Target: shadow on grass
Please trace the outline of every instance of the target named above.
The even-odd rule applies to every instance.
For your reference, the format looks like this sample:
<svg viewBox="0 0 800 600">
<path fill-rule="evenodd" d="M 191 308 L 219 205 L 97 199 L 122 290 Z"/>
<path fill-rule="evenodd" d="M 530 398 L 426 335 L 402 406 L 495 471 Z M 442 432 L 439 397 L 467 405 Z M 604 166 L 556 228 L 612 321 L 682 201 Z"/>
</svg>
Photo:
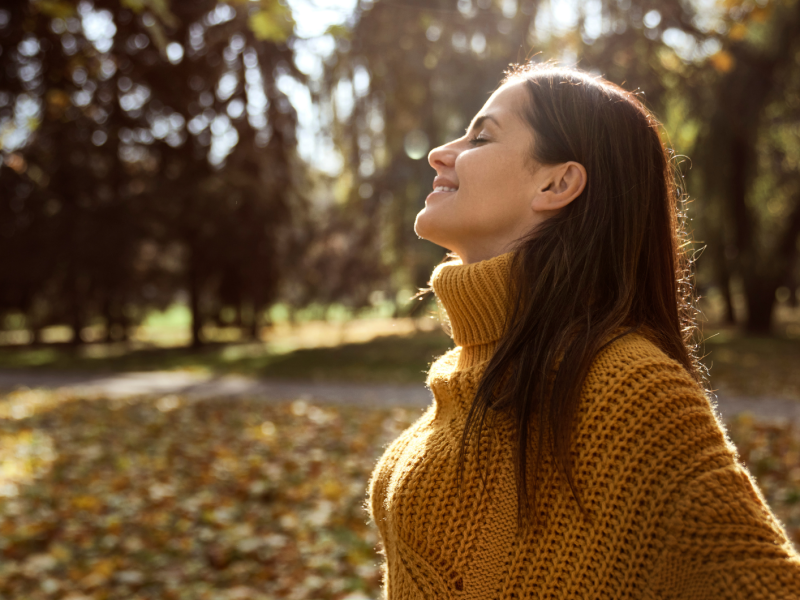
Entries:
<svg viewBox="0 0 800 600">
<path fill-rule="evenodd" d="M 172 348 L 151 348 L 130 350 L 121 345 L 88 345 L 82 348 L 76 348 L 65 345 L 52 345 L 44 347 L 0 347 L 0 368 L 14 369 L 81 370 L 100 372 L 120 372 L 188 369 L 218 374 L 242 374 L 251 376 L 273 378 L 401 383 L 414 383 L 423 382 L 430 363 L 452 346 L 452 340 L 442 332 L 420 332 L 409 336 L 392 335 L 379 337 L 367 342 L 346 344 L 334 347 L 310 348 L 284 352 L 271 352 L 267 344 L 259 343 L 212 344 L 196 349 L 182 347 Z"/>
<path fill-rule="evenodd" d="M 710 369 L 712 386 L 726 393 L 748 396 L 775 396 L 800 400 L 800 339 L 777 336 L 748 336 L 722 331 L 717 335 L 707 339 L 703 349 L 704 356 L 703 363 Z"/>
</svg>

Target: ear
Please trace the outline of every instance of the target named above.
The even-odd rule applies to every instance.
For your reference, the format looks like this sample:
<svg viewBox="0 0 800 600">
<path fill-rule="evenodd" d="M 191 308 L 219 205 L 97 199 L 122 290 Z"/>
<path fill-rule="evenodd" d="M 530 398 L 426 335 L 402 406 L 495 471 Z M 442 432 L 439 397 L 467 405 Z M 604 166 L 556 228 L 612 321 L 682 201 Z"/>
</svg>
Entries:
<svg viewBox="0 0 800 600">
<path fill-rule="evenodd" d="M 531 206 L 534 211 L 541 212 L 558 211 L 580 195 L 586 186 L 587 178 L 585 167 L 580 163 L 573 161 L 565 162 L 540 169 L 541 178 L 537 183 Z"/>
</svg>

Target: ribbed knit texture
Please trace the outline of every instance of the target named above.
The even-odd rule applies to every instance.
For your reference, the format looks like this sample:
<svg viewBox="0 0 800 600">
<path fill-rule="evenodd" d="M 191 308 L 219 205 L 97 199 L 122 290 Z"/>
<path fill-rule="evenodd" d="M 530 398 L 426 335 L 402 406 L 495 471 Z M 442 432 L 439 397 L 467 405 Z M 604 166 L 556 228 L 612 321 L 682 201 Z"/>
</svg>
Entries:
<svg viewBox="0 0 800 600">
<path fill-rule="evenodd" d="M 587 523 L 546 451 L 537 494 L 544 527 L 519 540 L 516 536 L 517 505 L 510 422 L 501 417 L 492 428 L 487 421 L 479 443 L 480 463 L 473 438 L 466 454 L 463 495 L 458 495 L 457 460 L 465 419 L 486 364 L 502 332 L 508 300 L 506 290 L 510 254 L 474 264 L 450 263 L 437 267 L 430 282 L 448 314 L 456 347 L 433 363 L 427 381 L 435 400 L 428 410 L 387 448 L 376 467 L 369 485 L 368 505 L 381 537 L 385 597 L 389 600 L 562 598 L 567 599 L 747 599 L 800 599 L 800 558 L 736 451 L 703 391 L 684 369 L 641 334 L 628 334 L 605 347 L 595 358 L 583 387 L 571 446 L 576 486 L 593 522 Z M 481 487 L 481 468 L 486 468 L 487 486 Z"/>
</svg>

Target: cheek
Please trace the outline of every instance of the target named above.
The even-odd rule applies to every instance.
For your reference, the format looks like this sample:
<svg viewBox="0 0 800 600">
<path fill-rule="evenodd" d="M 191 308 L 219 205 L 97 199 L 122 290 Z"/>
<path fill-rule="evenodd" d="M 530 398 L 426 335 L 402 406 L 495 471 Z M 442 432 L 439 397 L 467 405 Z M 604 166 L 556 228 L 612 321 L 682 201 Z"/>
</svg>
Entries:
<svg viewBox="0 0 800 600">
<path fill-rule="evenodd" d="M 509 189 L 516 189 L 521 178 L 521 166 L 517 157 L 510 151 L 495 143 L 490 144 L 473 152 L 460 155 L 456 160 L 455 169 L 458 176 L 460 186 L 471 195 L 480 195 L 496 196 L 507 193 Z"/>
<path fill-rule="evenodd" d="M 471 212 L 471 220 L 480 219 L 488 228 L 506 225 L 526 216 L 526 181 L 521 175 L 520 167 L 507 156 L 497 156 L 487 152 L 485 157 L 466 157 L 461 166 L 460 184 L 458 200 L 460 207 Z"/>
</svg>

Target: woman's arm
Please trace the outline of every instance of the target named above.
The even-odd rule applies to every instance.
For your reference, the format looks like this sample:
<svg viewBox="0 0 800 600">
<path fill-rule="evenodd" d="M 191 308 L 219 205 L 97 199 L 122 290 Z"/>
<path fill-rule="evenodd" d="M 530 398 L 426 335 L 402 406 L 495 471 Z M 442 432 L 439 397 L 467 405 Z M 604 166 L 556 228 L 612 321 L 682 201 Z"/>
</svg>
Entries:
<svg viewBox="0 0 800 600">
<path fill-rule="evenodd" d="M 709 407 L 703 411 L 693 411 L 687 424 L 692 436 L 706 441 L 695 446 L 696 450 L 683 464 L 683 468 L 670 474 L 672 490 L 667 497 L 666 506 L 654 526 L 663 529 L 654 536 L 663 544 L 651 574 L 650 587 L 658 598 L 693 599 L 800 599 L 800 558 L 779 520 L 775 517 L 748 471 L 738 460 Z"/>
<path fill-rule="evenodd" d="M 632 482 L 627 514 L 634 515 L 627 526 L 639 542 L 637 557 L 642 567 L 642 585 L 649 597 L 661 599 L 782 599 L 800 599 L 800 558 L 780 521 L 776 518 L 744 465 L 739 461 L 736 448 L 700 385 L 676 362 L 651 345 L 630 341 L 609 346 L 609 356 L 600 356 L 598 374 L 587 381 L 587 391 L 605 390 L 594 404 L 590 404 L 581 429 L 586 433 L 581 445 L 585 452 L 609 456 Z M 617 443 L 613 447 L 602 443 L 609 438 Z"/>
</svg>

